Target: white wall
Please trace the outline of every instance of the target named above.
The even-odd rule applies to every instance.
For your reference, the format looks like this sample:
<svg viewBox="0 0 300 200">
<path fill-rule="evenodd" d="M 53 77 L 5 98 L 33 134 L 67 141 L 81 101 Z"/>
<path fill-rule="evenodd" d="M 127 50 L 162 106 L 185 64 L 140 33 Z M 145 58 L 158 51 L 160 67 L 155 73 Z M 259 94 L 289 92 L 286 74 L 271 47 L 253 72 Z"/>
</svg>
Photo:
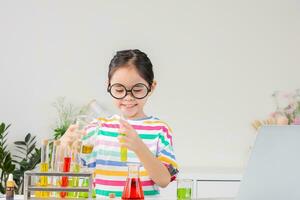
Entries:
<svg viewBox="0 0 300 200">
<path fill-rule="evenodd" d="M 23 138 L 28 131 L 40 137 L 51 137 L 51 130 L 57 118 L 55 110 L 51 105 L 59 96 L 64 96 L 75 105 L 81 105 L 94 98 L 112 110 L 111 99 L 105 90 L 105 81 L 109 62 L 117 49 L 139 48 L 147 53 L 152 60 L 159 87 L 146 108 L 148 114 L 158 116 L 168 122 L 174 130 L 175 148 L 179 162 L 184 167 L 243 167 L 247 158 L 255 134 L 250 125 L 252 120 L 265 117 L 275 108 L 270 96 L 274 90 L 293 90 L 300 86 L 300 21 L 299 2 L 295 1 L 149 1 L 120 1 L 30 0 L 26 1 L 0 0 L 0 121 L 12 124 L 9 137 L 10 142 Z"/>
</svg>

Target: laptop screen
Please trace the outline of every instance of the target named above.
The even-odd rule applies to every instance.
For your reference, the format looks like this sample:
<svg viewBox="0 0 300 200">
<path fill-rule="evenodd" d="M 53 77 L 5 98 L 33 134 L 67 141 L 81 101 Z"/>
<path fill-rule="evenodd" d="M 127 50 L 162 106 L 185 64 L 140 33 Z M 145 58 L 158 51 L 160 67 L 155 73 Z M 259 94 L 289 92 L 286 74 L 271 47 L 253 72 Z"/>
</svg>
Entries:
<svg viewBox="0 0 300 200">
<path fill-rule="evenodd" d="M 290 126 L 265 126 L 261 128 L 258 134 L 244 175 L 241 184 L 237 200 L 300 200 L 300 126 L 292 125 Z"/>
</svg>

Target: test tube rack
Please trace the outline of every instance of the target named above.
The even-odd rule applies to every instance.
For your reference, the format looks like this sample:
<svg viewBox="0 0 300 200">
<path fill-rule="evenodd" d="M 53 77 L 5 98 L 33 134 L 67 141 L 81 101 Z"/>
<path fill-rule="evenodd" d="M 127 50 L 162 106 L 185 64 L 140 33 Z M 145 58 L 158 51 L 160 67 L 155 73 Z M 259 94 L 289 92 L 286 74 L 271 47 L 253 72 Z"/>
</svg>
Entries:
<svg viewBox="0 0 300 200">
<path fill-rule="evenodd" d="M 82 172 L 78 173 L 68 172 L 44 172 L 30 171 L 26 171 L 24 174 L 24 199 L 26 200 L 41 199 L 39 198 L 31 197 L 31 192 L 38 191 L 60 192 L 88 192 L 88 199 L 92 199 L 92 195 L 93 187 L 92 185 L 93 181 L 93 173 L 91 172 Z M 51 177 L 55 176 L 60 177 L 64 176 L 71 177 L 82 177 L 89 178 L 89 186 L 87 187 L 70 187 L 50 186 L 46 186 L 48 187 L 42 186 L 36 186 L 32 185 L 32 177 L 39 177 L 41 176 L 46 176 Z M 51 197 L 51 199 L 56 199 L 53 197 Z M 80 198 L 75 198 L 78 199 Z"/>
</svg>

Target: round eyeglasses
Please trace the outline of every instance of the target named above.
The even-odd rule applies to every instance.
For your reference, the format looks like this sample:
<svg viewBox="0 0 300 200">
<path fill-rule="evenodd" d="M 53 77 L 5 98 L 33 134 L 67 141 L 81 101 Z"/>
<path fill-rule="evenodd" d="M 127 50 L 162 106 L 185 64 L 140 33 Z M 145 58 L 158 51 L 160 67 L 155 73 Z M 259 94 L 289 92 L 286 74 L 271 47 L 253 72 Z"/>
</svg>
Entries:
<svg viewBox="0 0 300 200">
<path fill-rule="evenodd" d="M 151 91 L 150 87 L 149 89 L 145 84 L 141 83 L 139 83 L 135 84 L 132 88 L 128 90 L 124 85 L 117 83 L 116 84 L 110 85 L 108 86 L 107 90 L 111 95 L 113 98 L 117 99 L 121 99 L 125 98 L 128 94 L 130 92 L 133 97 L 137 99 L 142 99 L 146 97 Z"/>
</svg>

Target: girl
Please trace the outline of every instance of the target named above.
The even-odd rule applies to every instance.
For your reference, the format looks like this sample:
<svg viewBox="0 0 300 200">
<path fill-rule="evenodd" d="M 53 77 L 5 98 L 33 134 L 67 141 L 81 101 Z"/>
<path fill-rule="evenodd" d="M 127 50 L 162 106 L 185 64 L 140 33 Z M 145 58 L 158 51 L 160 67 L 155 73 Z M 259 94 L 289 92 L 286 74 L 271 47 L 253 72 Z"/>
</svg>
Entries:
<svg viewBox="0 0 300 200">
<path fill-rule="evenodd" d="M 155 89 L 156 85 L 152 68 L 152 64 L 147 55 L 139 50 L 125 50 L 118 51 L 111 61 L 109 66 L 107 90 L 113 98 L 113 102 L 120 112 L 123 120 L 119 116 L 115 115 L 108 118 L 99 118 L 96 123 L 91 123 L 85 130 L 83 140 L 90 140 L 95 141 L 95 146 L 92 153 L 84 159 L 89 168 L 94 168 L 95 176 L 94 180 L 97 197 L 108 197 L 110 193 L 114 193 L 117 197 L 121 197 L 127 174 L 127 163 L 120 160 L 120 146 L 128 148 L 128 162 L 139 162 L 141 165 L 140 172 L 140 176 L 145 196 L 152 197 L 159 194 L 159 187 L 166 187 L 175 177 L 178 171 L 173 149 L 172 136 L 172 132 L 168 125 L 157 118 L 152 116 L 147 116 L 144 111 L 144 107 L 149 97 Z M 73 141 L 81 137 L 76 129 L 76 125 L 71 125 L 61 140 L 65 145 L 68 141 Z M 97 125 L 101 127 L 96 129 Z"/>
</svg>

